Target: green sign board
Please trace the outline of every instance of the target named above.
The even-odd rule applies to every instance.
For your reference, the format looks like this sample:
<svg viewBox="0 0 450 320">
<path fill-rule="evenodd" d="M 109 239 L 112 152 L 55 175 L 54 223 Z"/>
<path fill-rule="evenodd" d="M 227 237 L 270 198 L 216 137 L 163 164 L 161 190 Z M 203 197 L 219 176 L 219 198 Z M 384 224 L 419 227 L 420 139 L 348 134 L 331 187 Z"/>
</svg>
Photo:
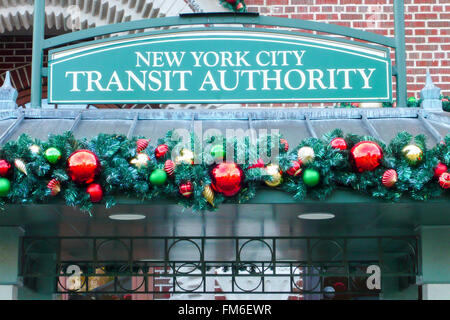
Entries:
<svg viewBox="0 0 450 320">
<path fill-rule="evenodd" d="M 390 55 L 388 49 L 349 41 L 284 32 L 242 29 L 212 30 L 206 29 L 168 31 L 131 37 L 120 37 L 49 51 L 49 99 L 51 103 L 214 103 L 264 103 L 366 101 L 392 101 L 392 93 Z"/>
</svg>

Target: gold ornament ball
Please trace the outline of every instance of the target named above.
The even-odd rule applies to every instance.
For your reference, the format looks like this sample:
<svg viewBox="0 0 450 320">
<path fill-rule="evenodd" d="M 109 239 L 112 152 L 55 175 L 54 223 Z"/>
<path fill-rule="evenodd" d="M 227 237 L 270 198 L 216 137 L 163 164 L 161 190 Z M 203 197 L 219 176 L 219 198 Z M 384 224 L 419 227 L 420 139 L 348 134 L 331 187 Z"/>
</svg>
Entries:
<svg viewBox="0 0 450 320">
<path fill-rule="evenodd" d="M 139 169 L 147 166 L 150 159 L 148 155 L 144 153 L 138 153 L 136 157 L 131 160 L 130 163 Z"/>
<path fill-rule="evenodd" d="M 175 162 L 177 164 L 183 164 L 181 163 L 188 164 L 193 164 L 194 162 L 194 155 L 192 151 L 188 149 L 183 149 L 180 151 L 180 155 L 176 157 Z"/>
<path fill-rule="evenodd" d="M 36 155 L 36 154 L 40 153 L 41 149 L 38 145 L 34 144 L 30 146 L 29 149 L 31 153 Z"/>
<path fill-rule="evenodd" d="M 414 165 L 422 161 L 423 156 L 423 152 L 418 146 L 414 145 L 410 144 L 412 145 L 408 145 L 402 149 L 402 152 L 407 161 L 411 164 Z"/>
<path fill-rule="evenodd" d="M 300 148 L 298 151 L 298 160 L 301 161 L 302 164 L 308 164 L 313 162 L 315 158 L 315 154 L 313 149 L 310 147 L 305 146 L 305 147 Z"/>
<path fill-rule="evenodd" d="M 282 174 L 280 169 L 278 165 L 273 164 L 269 164 L 266 168 L 266 173 L 272 177 L 271 181 L 265 181 L 266 184 L 271 187 L 275 187 L 279 186 L 282 182 Z"/>
</svg>

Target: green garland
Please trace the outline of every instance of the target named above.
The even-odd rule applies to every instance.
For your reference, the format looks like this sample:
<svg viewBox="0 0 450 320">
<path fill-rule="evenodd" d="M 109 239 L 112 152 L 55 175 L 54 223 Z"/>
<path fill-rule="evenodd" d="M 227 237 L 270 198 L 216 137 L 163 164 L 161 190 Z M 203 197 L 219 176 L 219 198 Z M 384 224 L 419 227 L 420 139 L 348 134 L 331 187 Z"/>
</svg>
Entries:
<svg viewBox="0 0 450 320">
<path fill-rule="evenodd" d="M 245 4 L 244 0 L 220 0 L 221 5 L 226 8 L 235 12 L 247 12 L 246 4 Z"/>
<path fill-rule="evenodd" d="M 203 187 L 212 183 L 209 173 L 214 161 L 207 148 L 198 156 L 203 160 L 202 164 L 180 164 L 176 166 L 174 175 L 162 186 L 152 186 L 149 182 L 149 175 L 156 168 L 164 169 L 164 161 L 155 159 L 154 154 L 155 146 L 149 145 L 144 151 L 151 157 L 148 166 L 139 169 L 129 163 L 137 155 L 136 142 L 139 137 L 128 139 L 123 135 L 101 134 L 89 141 L 85 139 L 78 140 L 69 132 L 59 135 L 50 135 L 48 141 L 40 141 L 23 134 L 15 141 L 9 141 L 0 151 L 0 158 L 13 164 L 15 159 L 20 159 L 26 164 L 27 176 L 15 167 L 8 178 L 11 183 L 11 190 L 0 201 L 2 207 L 6 204 L 46 203 L 53 198 L 63 198 L 68 206 L 74 206 L 90 212 L 93 206 L 84 186 L 74 183 L 66 172 L 66 161 L 75 150 L 88 149 L 94 152 L 101 162 L 102 169 L 96 180 L 102 187 L 104 192 L 103 202 L 108 209 L 116 203 L 115 196 L 121 195 L 144 200 L 170 199 L 185 207 L 190 207 L 194 210 L 215 210 L 222 203 L 243 203 L 254 197 L 258 189 L 267 188 L 262 181 L 272 179 L 265 174 L 264 168 L 247 168 L 252 164 L 250 160 L 255 158 L 258 150 L 266 142 L 269 150 L 278 142 L 280 153 L 278 157 L 281 170 L 285 172 L 297 158 L 298 149 L 303 146 L 313 147 L 315 154 L 315 161 L 303 167 L 315 169 L 320 173 L 320 183 L 314 187 L 307 187 L 301 177 L 294 177 L 283 173 L 283 183 L 275 188 L 292 194 L 295 199 L 300 201 L 307 196 L 321 200 L 327 198 L 337 187 L 346 187 L 379 198 L 395 202 L 405 195 L 416 200 L 425 200 L 442 195 L 444 191 L 433 176 L 436 165 L 441 162 L 450 167 L 450 135 L 446 136 L 445 141 L 431 149 L 427 148 L 424 135 L 413 137 L 405 132 L 399 133 L 388 146 L 368 136 L 346 135 L 345 139 L 349 148 L 343 151 L 334 149 L 329 144 L 334 137 L 345 137 L 339 128 L 325 135 L 322 139 L 308 138 L 286 152 L 280 142 L 281 136 L 260 138 L 256 148 L 251 146 L 248 136 L 242 141 L 235 138 L 230 141 L 220 137 L 210 137 L 205 142 L 211 146 L 222 140 L 224 148 L 234 148 L 235 157 L 244 156 L 246 164 L 241 166 L 245 175 L 245 180 L 241 191 L 233 197 L 227 197 L 215 192 L 214 206 L 210 205 L 202 195 Z M 382 166 L 373 171 L 361 173 L 356 173 L 348 160 L 351 147 L 357 143 L 366 140 L 376 141 L 382 147 L 384 155 Z M 416 166 L 410 165 L 404 158 L 401 151 L 403 147 L 413 142 L 423 150 L 423 160 Z M 398 181 L 394 187 L 387 189 L 381 182 L 381 176 L 387 168 L 394 168 L 398 174 Z M 55 164 L 48 163 L 42 152 L 51 146 L 61 150 L 62 158 Z M 158 140 L 157 144 L 167 144 L 171 151 L 182 140 L 170 130 L 164 138 Z M 179 192 L 179 184 L 190 180 L 194 187 L 193 197 L 185 198 Z M 57 179 L 61 184 L 61 191 L 57 196 L 52 196 L 47 184 L 52 179 Z M 191 151 L 200 143 L 197 137 L 191 136 Z M 42 150 L 37 154 L 31 152 L 30 147 L 35 144 Z"/>
</svg>

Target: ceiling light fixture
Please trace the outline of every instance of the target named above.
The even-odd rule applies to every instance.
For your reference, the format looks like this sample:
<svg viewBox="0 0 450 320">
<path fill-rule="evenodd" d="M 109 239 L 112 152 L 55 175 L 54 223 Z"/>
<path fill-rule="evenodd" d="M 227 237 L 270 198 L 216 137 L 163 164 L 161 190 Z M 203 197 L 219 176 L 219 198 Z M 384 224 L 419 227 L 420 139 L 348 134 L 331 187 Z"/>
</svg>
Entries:
<svg viewBox="0 0 450 320">
<path fill-rule="evenodd" d="M 330 213 L 307 213 L 298 215 L 299 220 L 300 219 L 309 220 L 324 220 L 331 219 L 335 218 L 335 215 Z"/>
<path fill-rule="evenodd" d="M 146 218 L 146 216 L 141 214 L 111 214 L 113 215 L 109 215 L 109 219 L 122 221 L 126 221 L 141 220 Z"/>
</svg>

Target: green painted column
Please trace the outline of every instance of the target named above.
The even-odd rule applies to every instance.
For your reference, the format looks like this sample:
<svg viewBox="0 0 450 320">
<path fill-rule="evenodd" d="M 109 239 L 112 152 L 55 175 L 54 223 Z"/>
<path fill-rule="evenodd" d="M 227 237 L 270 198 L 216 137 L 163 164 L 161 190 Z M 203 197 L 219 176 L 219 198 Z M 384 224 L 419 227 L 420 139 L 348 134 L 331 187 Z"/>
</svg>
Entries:
<svg viewBox="0 0 450 320">
<path fill-rule="evenodd" d="M 419 230 L 420 230 L 421 239 L 420 244 L 420 265 L 422 276 L 422 284 L 423 300 L 450 300 L 450 226 L 421 226 Z"/>
<path fill-rule="evenodd" d="M 31 91 L 31 108 L 41 108 L 42 86 L 42 77 L 43 55 L 43 46 L 45 27 L 45 0 L 34 0 L 33 27 L 32 59 Z"/>
<path fill-rule="evenodd" d="M 12 300 L 17 298 L 17 289 L 19 285 L 19 281 L 18 277 L 19 271 L 19 254 L 20 238 L 23 234 L 23 229 L 19 227 L 0 227 L 0 300 Z"/>
</svg>

